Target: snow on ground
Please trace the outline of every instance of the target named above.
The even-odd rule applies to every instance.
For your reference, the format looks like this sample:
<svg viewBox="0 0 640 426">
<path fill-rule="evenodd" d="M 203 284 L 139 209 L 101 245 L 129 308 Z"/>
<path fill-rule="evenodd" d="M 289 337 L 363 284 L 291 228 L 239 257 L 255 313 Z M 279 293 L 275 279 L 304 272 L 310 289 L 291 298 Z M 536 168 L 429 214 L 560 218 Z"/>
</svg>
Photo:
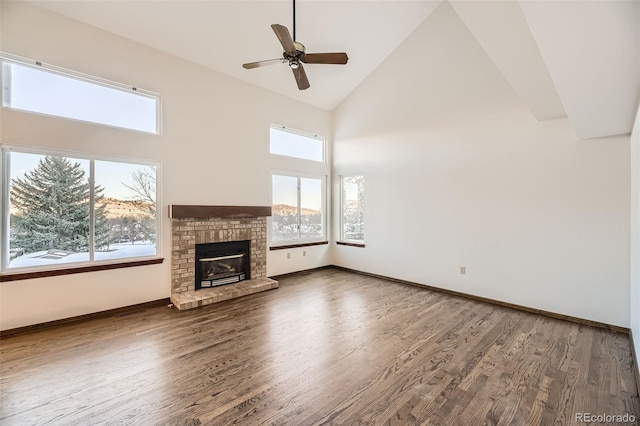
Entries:
<svg viewBox="0 0 640 426">
<path fill-rule="evenodd" d="M 110 251 L 104 252 L 100 251 L 96 251 L 94 257 L 95 261 L 113 260 L 131 257 L 139 257 L 152 256 L 156 255 L 156 248 L 155 244 L 147 242 L 134 244 L 128 243 L 123 243 L 109 244 Z M 63 257 L 59 259 L 46 259 L 41 257 L 49 253 L 46 251 L 39 251 L 21 256 L 14 259 L 8 264 L 10 268 L 42 266 L 44 265 L 55 266 L 67 263 L 85 262 L 89 261 L 89 253 L 74 253 Z"/>
</svg>

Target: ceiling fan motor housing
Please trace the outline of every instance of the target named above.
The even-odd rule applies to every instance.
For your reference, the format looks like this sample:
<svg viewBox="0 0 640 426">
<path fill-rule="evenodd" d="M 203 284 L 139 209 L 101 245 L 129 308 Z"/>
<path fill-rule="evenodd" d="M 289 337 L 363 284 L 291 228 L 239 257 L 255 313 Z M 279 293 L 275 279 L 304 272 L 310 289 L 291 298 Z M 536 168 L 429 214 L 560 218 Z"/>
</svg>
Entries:
<svg viewBox="0 0 640 426">
<path fill-rule="evenodd" d="M 300 66 L 300 62 L 305 53 L 306 49 L 304 45 L 298 42 L 293 42 L 294 46 L 296 50 L 295 55 L 285 51 L 283 52 L 283 56 L 288 62 L 290 68 L 294 69 L 298 69 Z"/>
</svg>

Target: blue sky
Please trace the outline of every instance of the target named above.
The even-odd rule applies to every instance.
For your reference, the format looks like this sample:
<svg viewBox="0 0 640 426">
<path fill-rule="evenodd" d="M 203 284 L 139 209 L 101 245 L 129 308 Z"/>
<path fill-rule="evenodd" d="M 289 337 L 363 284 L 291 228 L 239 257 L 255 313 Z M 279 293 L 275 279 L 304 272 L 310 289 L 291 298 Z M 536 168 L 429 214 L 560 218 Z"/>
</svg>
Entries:
<svg viewBox="0 0 640 426">
<path fill-rule="evenodd" d="M 316 137 L 307 136 L 292 132 L 271 127 L 270 132 L 270 153 L 317 161 L 323 161 L 324 157 L 324 141 Z"/>
<path fill-rule="evenodd" d="M 86 81 L 38 68 L 6 62 L 3 71 L 3 85 L 10 87 L 3 100 L 3 105 L 16 109 L 120 127 L 153 133 L 157 133 L 157 99 L 137 93 Z"/>
<path fill-rule="evenodd" d="M 135 193 L 127 188 L 125 184 L 132 185 L 133 182 L 131 177 L 135 171 L 142 170 L 149 170 L 149 166 L 134 164 L 117 162 L 96 160 L 95 165 L 95 175 L 96 183 L 104 188 L 103 194 L 107 197 L 115 198 L 123 200 L 129 200 L 135 198 Z M 10 175 L 11 179 L 24 176 L 25 173 L 36 168 L 40 159 L 44 158 L 44 155 L 24 153 L 11 151 L 11 166 Z M 86 174 L 87 180 L 89 176 L 89 160 L 67 157 L 74 163 L 79 163 Z"/>
</svg>

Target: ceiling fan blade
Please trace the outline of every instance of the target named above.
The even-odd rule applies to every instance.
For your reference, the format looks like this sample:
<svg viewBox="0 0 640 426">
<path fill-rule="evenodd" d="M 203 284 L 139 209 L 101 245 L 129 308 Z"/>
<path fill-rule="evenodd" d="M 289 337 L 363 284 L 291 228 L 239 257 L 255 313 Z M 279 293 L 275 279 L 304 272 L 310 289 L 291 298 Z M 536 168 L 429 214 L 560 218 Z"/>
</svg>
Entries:
<svg viewBox="0 0 640 426">
<path fill-rule="evenodd" d="M 313 53 L 305 54 L 301 57 L 301 61 L 305 63 L 322 64 L 346 64 L 349 58 L 346 53 L 342 52 L 335 52 L 333 53 Z"/>
<path fill-rule="evenodd" d="M 296 49 L 294 45 L 293 40 L 290 34 L 288 29 L 284 26 L 277 24 L 272 24 L 271 26 L 283 47 L 285 52 L 292 54 L 296 54 Z"/>
<path fill-rule="evenodd" d="M 292 68 L 293 73 L 297 84 L 299 89 L 300 90 L 304 90 L 310 87 L 310 84 L 307 77 L 306 73 L 301 63 L 298 68 Z"/>
<path fill-rule="evenodd" d="M 254 62 L 242 64 L 243 68 L 248 69 L 252 69 L 266 66 L 271 65 L 278 63 L 283 63 L 285 62 L 284 58 L 276 58 L 278 59 L 273 59 Z"/>
</svg>

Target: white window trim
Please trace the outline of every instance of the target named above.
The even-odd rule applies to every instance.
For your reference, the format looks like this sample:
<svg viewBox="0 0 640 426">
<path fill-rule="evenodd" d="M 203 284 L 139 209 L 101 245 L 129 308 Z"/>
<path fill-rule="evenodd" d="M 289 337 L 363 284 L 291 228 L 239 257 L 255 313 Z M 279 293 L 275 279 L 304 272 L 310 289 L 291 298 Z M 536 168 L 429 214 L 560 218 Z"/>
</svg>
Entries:
<svg viewBox="0 0 640 426">
<path fill-rule="evenodd" d="M 162 119 L 161 108 L 162 104 L 160 94 L 130 85 L 123 84 L 99 77 L 75 71 L 49 64 L 0 51 L 0 69 L 4 63 L 12 63 L 37 69 L 43 70 L 67 77 L 135 94 L 156 100 L 156 132 L 149 132 L 125 127 L 106 124 L 55 115 L 9 107 L 5 107 L 3 101 L 6 94 L 6 90 L 3 86 L 0 91 L 0 107 L 31 114 L 50 117 L 55 117 L 61 119 L 85 123 L 146 134 L 162 135 Z"/>
<path fill-rule="evenodd" d="M 338 241 L 340 242 L 356 244 L 365 244 L 365 239 L 360 240 L 344 238 L 344 204 L 343 206 L 344 198 L 344 179 L 352 177 L 361 176 L 364 178 L 364 174 L 360 173 L 355 173 L 351 174 L 340 175 L 340 189 L 339 193 L 340 199 L 339 205 L 340 209 L 340 220 L 339 237 Z M 364 191 L 366 197 L 366 185 Z"/>
<path fill-rule="evenodd" d="M 276 247 L 300 244 L 301 245 L 309 243 L 323 242 L 328 241 L 327 222 L 327 175 L 319 175 L 299 173 L 277 170 L 272 170 L 270 175 L 271 177 L 271 201 L 273 204 L 273 175 L 287 176 L 298 178 L 297 199 L 298 228 L 301 212 L 301 203 L 300 178 L 304 178 L 317 179 L 321 180 L 322 188 L 321 192 L 322 224 L 323 233 L 322 237 L 288 240 L 273 242 L 273 235 L 270 226 L 270 234 L 271 236 L 270 247 Z M 301 230 L 298 229 L 298 235 Z"/>
<path fill-rule="evenodd" d="M 161 163 L 157 161 L 101 155 L 94 155 L 78 152 L 12 145 L 0 144 L 0 170 L 2 178 L 2 184 L 0 190 L 1 197 L 0 202 L 2 216 L 1 220 L 2 238 L 0 242 L 0 273 L 31 272 L 68 269 L 81 266 L 115 264 L 162 258 L 162 217 L 161 212 L 162 201 L 161 197 L 162 191 L 162 174 Z M 70 262 L 59 265 L 49 265 L 22 267 L 9 267 L 9 231 L 10 209 L 9 197 L 10 187 L 10 171 L 9 156 L 10 152 L 40 155 L 47 155 L 76 158 L 90 161 L 90 182 L 94 184 L 93 167 L 95 161 L 101 161 L 120 162 L 145 166 L 156 166 L 156 254 L 148 256 L 128 257 L 97 261 L 93 259 L 94 249 L 89 252 L 90 260 L 79 262 Z M 93 207 L 93 189 L 94 185 L 90 185 L 91 190 L 91 204 Z M 93 247 L 93 236 L 91 232 L 90 237 L 90 247 Z M 93 209 L 90 209 L 90 220 L 93 220 Z"/>
<path fill-rule="evenodd" d="M 281 154 L 271 153 L 270 148 L 269 151 L 270 155 L 283 158 L 294 159 L 299 161 L 310 162 L 314 164 L 327 164 L 327 142 L 326 138 L 317 134 L 311 133 L 296 129 L 290 128 L 286 126 L 278 124 L 271 124 L 270 129 L 280 130 L 283 131 L 301 136 L 318 140 L 322 142 L 322 160 L 320 161 Z"/>
</svg>

